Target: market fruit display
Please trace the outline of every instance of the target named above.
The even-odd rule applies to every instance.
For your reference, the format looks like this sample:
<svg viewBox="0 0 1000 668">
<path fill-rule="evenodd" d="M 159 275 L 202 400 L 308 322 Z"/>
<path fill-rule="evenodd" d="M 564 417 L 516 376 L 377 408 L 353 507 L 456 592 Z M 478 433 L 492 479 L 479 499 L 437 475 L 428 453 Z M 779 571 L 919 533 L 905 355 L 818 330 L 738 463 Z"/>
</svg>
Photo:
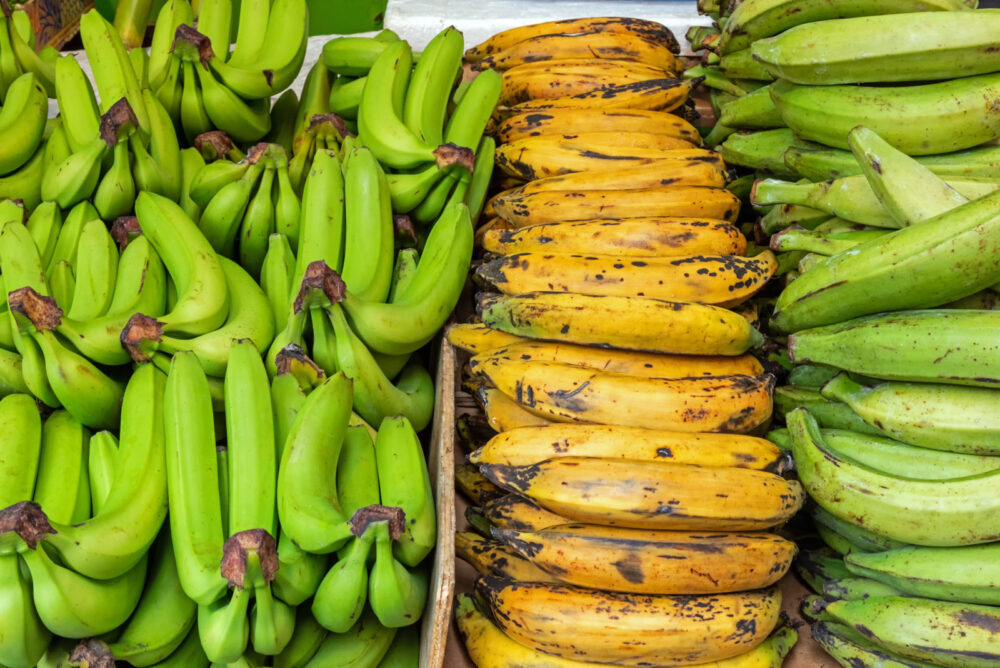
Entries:
<svg viewBox="0 0 1000 668">
<path fill-rule="evenodd" d="M 483 206 L 493 161 L 492 141 L 481 136 L 500 97 L 500 75 L 482 77 L 456 94 L 464 43 L 461 33 L 449 27 L 412 66 L 409 44 L 387 31 L 362 43 L 382 47 L 377 57 L 341 54 L 349 75 L 321 61 L 305 64 L 308 12 L 306 0 L 241 3 L 238 21 L 231 0 L 168 0 L 159 11 L 150 49 L 127 49 L 114 26 L 93 10 L 82 15 L 81 34 L 94 84 L 74 57 L 25 47 L 25 12 L 0 16 L 0 130 L 5 138 L 0 157 L 0 368 L 0 665 L 16 668 L 40 665 L 141 666 L 418 666 L 421 647 L 419 625 L 431 591 L 431 555 L 437 544 L 437 510 L 422 437 L 433 418 L 436 392 L 424 349 L 446 322 L 464 286 L 474 245 L 472 219 Z M 353 114 L 334 115 L 330 106 L 345 107 L 338 91 L 362 80 Z M 310 73 L 300 96 L 287 88 L 305 65 Z M 59 117 L 47 120 L 49 97 L 58 104 Z"/>
<path fill-rule="evenodd" d="M 769 431 L 767 438 L 793 455 L 814 528 L 801 542 L 795 571 L 815 594 L 801 602 L 814 640 L 840 665 L 986 666 L 996 664 L 1000 651 L 994 637 L 981 631 L 997 614 L 996 599 L 987 594 L 996 532 L 990 528 L 992 497 L 979 491 L 997 472 L 991 421 L 996 389 L 990 378 L 994 344 L 988 324 L 998 280 L 992 236 L 995 224 L 994 119 L 979 103 L 991 104 L 997 67 L 973 52 L 993 48 L 988 39 L 978 44 L 974 29 L 996 19 L 995 9 L 974 10 L 977 3 L 859 3 L 748 2 L 701 7 L 716 17 L 719 31 L 694 29 L 688 35 L 695 49 L 706 48 L 705 65 L 691 75 L 705 76 L 724 126 L 711 131 L 727 160 L 754 171 L 747 196 L 760 215 L 755 239 L 776 251 L 782 290 L 774 299 L 767 327 L 776 359 L 787 369 L 789 385 L 776 389 L 775 408 L 786 427 Z M 860 48 L 869 29 L 880 32 L 877 49 Z M 961 46 L 949 41 L 950 25 L 963 25 Z"/>
</svg>

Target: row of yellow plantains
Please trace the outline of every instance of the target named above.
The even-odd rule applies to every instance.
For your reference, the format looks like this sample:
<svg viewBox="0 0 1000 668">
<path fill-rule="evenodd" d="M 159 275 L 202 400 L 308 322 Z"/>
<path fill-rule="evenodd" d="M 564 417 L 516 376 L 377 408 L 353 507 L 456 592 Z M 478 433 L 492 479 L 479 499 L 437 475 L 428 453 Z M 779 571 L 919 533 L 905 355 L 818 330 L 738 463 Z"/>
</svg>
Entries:
<svg viewBox="0 0 1000 668">
<path fill-rule="evenodd" d="M 740 201 L 725 188 L 727 176 L 721 157 L 701 147 L 700 134 L 679 114 L 695 81 L 678 81 L 673 37 L 663 25 L 631 19 L 598 18 L 539 24 L 501 33 L 465 53 L 473 69 L 499 68 L 505 76 L 496 126 L 496 163 L 505 175 L 476 236 L 484 257 L 472 277 L 479 287 L 476 322 L 454 325 L 448 333 L 449 342 L 469 355 L 462 386 L 475 397 L 483 412 L 460 417 L 458 430 L 470 454 L 457 468 L 457 485 L 474 504 L 466 515 L 473 530 L 458 533 L 455 552 L 480 572 L 473 595 L 459 595 L 455 616 L 470 657 L 480 667 L 626 665 L 779 666 L 795 640 L 794 630 L 778 627 L 781 597 L 775 583 L 789 570 L 796 545 L 773 532 L 802 506 L 801 485 L 783 477 L 788 459 L 776 446 L 756 435 L 771 419 L 774 379 L 748 351 L 762 344 L 755 309 L 746 302 L 774 275 L 777 262 L 770 251 L 746 258 L 747 242 L 735 224 Z"/>
</svg>

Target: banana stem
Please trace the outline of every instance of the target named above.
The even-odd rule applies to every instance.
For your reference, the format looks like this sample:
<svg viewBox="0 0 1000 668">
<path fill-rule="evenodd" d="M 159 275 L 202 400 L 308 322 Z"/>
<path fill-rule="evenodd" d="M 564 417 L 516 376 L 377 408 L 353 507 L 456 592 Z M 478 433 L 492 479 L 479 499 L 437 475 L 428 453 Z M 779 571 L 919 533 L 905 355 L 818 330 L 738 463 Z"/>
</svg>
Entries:
<svg viewBox="0 0 1000 668">
<path fill-rule="evenodd" d="M 152 0 L 119 0 L 117 6 L 113 24 L 116 30 L 121 37 L 126 49 L 138 48 L 142 46 L 152 9 Z"/>
</svg>

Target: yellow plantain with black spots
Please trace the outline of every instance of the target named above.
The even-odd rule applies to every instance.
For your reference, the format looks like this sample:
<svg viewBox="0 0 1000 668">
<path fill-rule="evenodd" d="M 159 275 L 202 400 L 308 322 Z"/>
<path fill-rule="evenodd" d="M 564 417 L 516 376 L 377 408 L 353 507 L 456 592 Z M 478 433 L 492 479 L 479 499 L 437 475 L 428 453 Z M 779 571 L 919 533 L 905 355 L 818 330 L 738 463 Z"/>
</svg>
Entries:
<svg viewBox="0 0 1000 668">
<path fill-rule="evenodd" d="M 661 163 L 655 161 L 647 164 L 637 165 L 614 170 L 579 172 L 533 180 L 511 189 L 503 191 L 504 197 L 546 191 L 632 190 L 657 187 L 676 186 L 696 186 L 721 187 L 725 186 L 725 172 L 719 168 L 718 164 L 711 162 L 697 162 L 685 165 L 683 169 L 677 169 L 668 161 Z M 590 133 L 594 135 L 607 133 Z M 650 137 L 655 135 L 645 134 Z"/>
<path fill-rule="evenodd" d="M 545 426 L 517 428 L 498 434 L 469 455 L 469 461 L 475 464 L 496 464 L 523 466 L 563 457 L 587 457 L 686 464 L 699 466 L 743 468 L 762 470 L 780 474 L 789 468 L 790 460 L 787 454 L 767 440 L 747 435 L 704 433 L 695 434 L 654 429 L 601 425 L 554 424 Z"/>
<path fill-rule="evenodd" d="M 512 639 L 524 646 L 563 658 L 625 666 L 652 666 L 687 665 L 717 661 L 745 653 L 762 643 L 779 622 L 781 595 L 776 588 L 737 593 L 694 596 L 643 595 L 604 592 L 566 585 L 512 582 L 491 576 L 480 576 L 475 585 L 476 593 L 485 601 L 497 626 Z"/>
<path fill-rule="evenodd" d="M 505 495 L 504 491 L 498 488 L 481 474 L 475 467 L 465 462 L 455 462 L 455 476 L 456 484 L 461 492 L 476 505 L 482 505 L 491 500 Z"/>
<path fill-rule="evenodd" d="M 546 253 L 522 253 L 500 257 L 480 265 L 475 269 L 475 278 L 505 294 L 521 294 L 540 291 L 558 291 L 601 296 L 636 296 L 701 303 L 729 307 L 742 303 L 759 291 L 776 272 L 778 264 L 775 255 L 769 250 L 753 257 L 700 255 L 668 258 L 623 258 L 610 255 L 589 255 Z"/>
<path fill-rule="evenodd" d="M 481 509 L 482 515 L 495 527 L 520 531 L 537 531 L 549 527 L 570 523 L 570 520 L 542 508 L 526 497 L 516 494 L 507 494 L 483 505 Z"/>
<path fill-rule="evenodd" d="M 567 524 L 530 532 L 493 528 L 492 533 L 495 538 L 543 572 L 564 583 L 610 591 L 644 594 L 707 594 L 736 592 L 769 587 L 778 581 L 789 569 L 797 550 L 794 542 L 770 533 L 729 533 L 644 530 L 585 524 Z"/>
<path fill-rule="evenodd" d="M 759 361 L 751 355 L 726 357 L 718 356 L 671 355 L 609 349 L 565 343 L 537 341 L 522 339 L 513 343 L 484 351 L 469 360 L 470 373 L 477 374 L 477 367 L 484 362 L 502 363 L 507 360 L 561 363 L 603 371 L 627 374 L 651 378 L 688 378 L 735 375 L 747 375 L 756 376 L 763 373 L 763 368 Z"/>
<path fill-rule="evenodd" d="M 603 89 L 548 99 L 532 100 L 513 105 L 500 105 L 495 109 L 500 118 L 529 113 L 548 113 L 554 110 L 569 109 L 637 109 L 669 112 L 683 105 L 688 99 L 694 88 L 701 82 L 700 78 L 684 80 L 672 78 L 663 78 L 609 86 Z"/>
<path fill-rule="evenodd" d="M 522 63 L 503 72 L 499 103 L 508 106 L 531 100 L 548 99 L 604 89 L 611 86 L 675 76 L 675 72 L 633 61 L 586 58 L 576 58 Z"/>
<path fill-rule="evenodd" d="M 492 230 L 502 231 L 514 228 L 511 224 L 499 217 L 493 217 L 476 229 L 474 236 L 474 243 L 478 246 L 482 246 L 483 240 L 486 234 Z"/>
<path fill-rule="evenodd" d="M 619 132 L 623 133 L 638 132 L 665 134 L 685 139 L 701 147 L 702 139 L 696 128 L 678 115 L 663 111 L 632 109 L 607 109 L 598 108 L 576 108 L 554 109 L 547 112 L 524 113 L 506 118 L 497 129 L 497 143 L 507 143 L 530 137 L 557 134 L 572 134 L 580 132 Z"/>
<path fill-rule="evenodd" d="M 495 431 L 500 432 L 520 427 L 545 425 L 550 423 L 551 421 L 527 410 L 498 389 L 487 383 L 477 388 L 474 395 L 486 417 L 487 425 Z"/>
<path fill-rule="evenodd" d="M 757 376 L 737 375 L 696 378 L 664 379 L 601 371 L 567 364 L 486 358 L 476 367 L 476 371 L 488 378 L 494 386 L 527 410 L 554 422 L 581 422 L 664 429 L 686 432 L 723 432 L 746 433 L 763 424 L 771 415 L 775 377 L 769 374 Z"/>
<path fill-rule="evenodd" d="M 565 141 L 548 137 L 532 137 L 497 146 L 495 153 L 495 164 L 506 174 L 524 181 L 579 172 L 617 170 L 654 163 L 671 173 L 683 171 L 698 163 L 707 163 L 719 169 L 724 169 L 724 164 L 720 154 L 702 148 L 650 149 L 615 147 L 607 147 L 600 149 L 573 141 Z"/>
<path fill-rule="evenodd" d="M 582 58 L 591 58 L 597 60 L 623 60 L 647 64 L 672 74 L 681 69 L 668 43 L 629 33 L 595 32 L 594 33 L 537 35 L 511 45 L 480 60 L 475 66 L 478 70 L 493 69 L 504 71 L 525 63 Z"/>
<path fill-rule="evenodd" d="M 475 354 L 492 350 L 526 340 L 522 337 L 507 334 L 498 330 L 492 329 L 480 323 L 462 323 L 451 325 L 446 332 L 446 338 L 451 345 L 466 352 Z"/>
<path fill-rule="evenodd" d="M 669 301 L 640 297 L 603 297 L 557 292 L 539 292 L 514 296 L 479 295 L 477 302 L 477 311 L 483 323 L 490 327 L 523 337 L 631 350 L 691 355 L 738 355 L 763 344 L 763 336 L 743 317 L 729 310 L 709 305 Z"/>
<path fill-rule="evenodd" d="M 458 532 L 455 536 L 455 550 L 456 556 L 470 564 L 480 573 L 525 582 L 547 582 L 556 583 L 560 581 L 531 562 L 512 548 L 496 540 L 489 540 L 473 532 Z"/>
<path fill-rule="evenodd" d="M 677 217 L 673 218 L 656 218 L 644 217 L 547 223 L 512 229 L 492 229 L 485 231 L 481 245 L 484 250 L 501 255 L 520 253 L 575 253 L 596 254 L 623 257 L 672 257 L 701 254 L 716 255 L 744 255 L 747 247 L 746 238 L 736 226 L 725 220 Z"/>
<path fill-rule="evenodd" d="M 637 35 L 651 41 L 663 43 L 673 53 L 680 53 L 680 46 L 673 34 L 661 23 L 635 18 L 613 17 L 587 17 L 530 24 L 513 28 L 494 34 L 483 42 L 466 50 L 463 58 L 469 62 L 478 62 L 487 57 L 498 53 L 527 39 L 542 35 L 595 33 L 599 32 Z"/>
<path fill-rule="evenodd" d="M 575 522 L 641 529 L 708 531 L 753 531 L 766 529 L 782 524 L 794 515 L 804 502 L 805 492 L 799 483 L 769 472 L 742 468 L 705 467 L 681 464 L 588 457 L 564 457 L 524 466 L 480 464 L 483 474 L 501 488 L 527 497 L 542 508 Z"/>
</svg>

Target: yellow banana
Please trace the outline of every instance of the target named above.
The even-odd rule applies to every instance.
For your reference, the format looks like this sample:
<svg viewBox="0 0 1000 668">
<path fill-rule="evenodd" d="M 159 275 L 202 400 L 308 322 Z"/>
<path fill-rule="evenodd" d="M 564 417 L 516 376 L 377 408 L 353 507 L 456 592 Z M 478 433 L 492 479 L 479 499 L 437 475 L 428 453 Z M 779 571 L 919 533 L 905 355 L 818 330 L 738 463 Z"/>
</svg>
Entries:
<svg viewBox="0 0 1000 668">
<path fill-rule="evenodd" d="M 482 514 L 494 527 L 522 531 L 538 531 L 548 527 L 566 524 L 572 521 L 541 507 L 526 497 L 516 494 L 507 494 L 504 496 L 493 500 L 481 507 Z"/>
<path fill-rule="evenodd" d="M 686 432 L 749 432 L 770 418 L 772 411 L 772 396 L 775 380 L 771 374 L 759 376 L 734 375 L 718 377 L 670 379 L 648 378 L 627 374 L 601 371 L 557 363 L 486 358 L 477 368 L 496 387 L 531 412 L 557 422 L 582 422 L 665 429 Z"/>
<path fill-rule="evenodd" d="M 627 460 L 663 462 L 710 467 L 746 468 L 781 473 L 787 469 L 789 462 L 786 454 L 768 440 L 747 435 L 675 432 L 662 430 L 602 425 L 554 424 L 548 426 L 517 428 L 499 433 L 480 448 L 469 455 L 469 461 L 475 464 L 496 464 L 523 466 L 561 457 L 600 457 Z"/>
<path fill-rule="evenodd" d="M 736 375 L 758 376 L 764 371 L 759 361 L 751 355 L 730 357 L 714 356 L 670 355 L 617 350 L 564 343 L 523 340 L 491 349 L 478 354 L 470 360 L 470 370 L 475 374 L 479 364 L 488 361 L 501 365 L 506 360 L 560 363 L 603 371 L 626 374 L 650 378 L 687 378 Z"/>
<path fill-rule="evenodd" d="M 699 163 L 707 163 L 724 170 L 724 164 L 720 155 L 702 148 L 652 149 L 606 147 L 597 152 L 594 147 L 574 141 L 563 141 L 557 137 L 556 141 L 551 137 L 531 137 L 498 146 L 495 153 L 496 165 L 506 174 L 525 181 L 578 172 L 616 170 L 655 163 L 670 173 L 676 173 Z"/>
<path fill-rule="evenodd" d="M 455 548 L 456 556 L 473 566 L 478 572 L 524 582 L 545 582 L 558 583 L 559 581 L 511 548 L 495 540 L 489 540 L 473 532 L 458 532 L 455 536 Z"/>
<path fill-rule="evenodd" d="M 615 85 L 622 85 L 634 82 L 672 77 L 677 73 L 637 62 L 586 58 L 539 61 L 530 61 L 504 71 L 499 102 L 508 106 L 531 100 L 547 99 L 599 90 Z"/>
<path fill-rule="evenodd" d="M 681 169 L 673 169 L 669 162 L 662 164 L 654 162 L 647 164 L 639 165 L 616 170 L 589 172 L 580 172 L 534 180 L 512 189 L 503 191 L 490 200 L 503 199 L 518 195 L 547 191 L 631 190 L 670 186 L 704 186 L 720 188 L 725 186 L 725 174 L 716 164 L 709 162 L 693 163 L 685 166 Z M 590 133 L 590 136 L 604 135 L 609 133 Z M 652 137 L 657 135 L 644 134 L 639 136 Z"/>
<path fill-rule="evenodd" d="M 632 34 L 644 37 L 652 41 L 661 41 L 674 53 L 680 53 L 680 46 L 670 30 L 658 22 L 633 18 L 609 17 L 587 17 L 536 23 L 517 27 L 496 33 L 481 43 L 466 50 L 463 58 L 469 62 L 478 62 L 491 55 L 498 53 L 527 39 L 541 35 L 594 33 L 598 32 Z"/>
<path fill-rule="evenodd" d="M 764 286 L 777 269 L 777 260 L 770 250 L 753 257 L 696 255 L 686 257 L 629 259 L 608 255 L 522 253 L 501 257 L 480 265 L 474 273 L 478 279 L 506 294 L 521 294 L 545 290 L 551 290 L 593 295 L 622 296 L 638 295 L 658 299 L 686 301 L 724 306 L 733 306 L 747 300 Z"/>
<path fill-rule="evenodd" d="M 481 244 L 484 250 L 502 255 L 518 253 L 574 253 L 597 254 L 622 257 L 672 257 L 701 254 L 716 255 L 743 255 L 746 251 L 746 238 L 738 228 L 728 221 L 696 218 L 644 218 L 603 219 L 539 224 L 510 230 L 494 229 L 485 230 Z"/>
<path fill-rule="evenodd" d="M 758 305 L 755 301 L 748 301 L 733 307 L 732 310 L 746 319 L 751 326 L 755 328 L 760 328 L 760 317 Z"/>
<path fill-rule="evenodd" d="M 712 531 L 751 531 L 771 528 L 787 521 L 803 504 L 805 494 L 800 484 L 772 473 L 753 469 L 706 467 L 681 464 L 588 457 L 564 457 L 526 466 L 484 464 L 480 466 L 484 475 L 500 487 L 529 498 L 538 505 L 571 521 L 641 529 Z"/>
<path fill-rule="evenodd" d="M 576 108 L 554 109 L 546 113 L 526 113 L 508 117 L 497 128 L 497 143 L 507 143 L 534 136 L 560 134 L 574 134 L 578 132 L 615 132 L 626 133 L 637 132 L 665 134 L 689 141 L 701 147 L 702 139 L 696 128 L 678 115 L 663 111 L 632 109 L 607 109 L 596 107 L 592 108 Z"/>
<path fill-rule="evenodd" d="M 603 89 L 548 99 L 532 100 L 509 106 L 503 105 L 497 107 L 497 111 L 501 117 L 531 113 L 548 113 L 554 110 L 571 109 L 589 109 L 600 108 L 610 110 L 630 109 L 671 111 L 683 105 L 689 98 L 692 91 L 700 82 L 698 78 L 685 80 L 664 78 L 609 86 Z"/>
<path fill-rule="evenodd" d="M 521 337 L 494 330 L 484 325 L 475 323 L 464 323 L 462 324 L 455 324 L 449 327 L 446 334 L 448 340 L 451 345 L 464 351 L 475 354 L 492 350 L 526 340 Z"/>
<path fill-rule="evenodd" d="M 549 34 L 534 36 L 516 43 L 479 61 L 476 66 L 479 70 L 492 69 L 504 71 L 525 63 L 566 59 L 585 58 L 634 61 L 656 67 L 670 73 L 678 72 L 678 63 L 668 44 L 628 33 L 596 32 L 576 34 Z"/>
<path fill-rule="evenodd" d="M 480 474 L 477 468 L 463 461 L 455 463 L 455 478 L 458 489 L 475 505 L 481 505 L 493 499 L 504 495 L 506 493 Z"/>
<path fill-rule="evenodd" d="M 523 532 L 507 529 L 492 529 L 493 536 L 533 565 L 564 583 L 610 591 L 643 594 L 709 594 L 745 591 L 772 586 L 787 572 L 797 551 L 795 543 L 771 533 L 725 533 L 643 530 L 583 524 L 568 524 L 548 528 L 535 532 Z"/>
<path fill-rule="evenodd" d="M 633 190 L 597 190 L 570 192 L 562 191 L 544 191 L 523 195 L 515 194 L 495 200 L 494 207 L 496 214 L 519 228 L 544 223 L 601 219 L 618 219 L 636 217 L 705 217 L 735 222 L 740 208 L 740 200 L 727 189 L 689 186 L 668 186 Z"/>
<path fill-rule="evenodd" d="M 511 334 L 532 338 L 625 349 L 678 354 L 705 355 L 738 355 L 763 343 L 763 336 L 743 317 L 729 310 L 707 305 L 659 300 L 642 297 L 602 297 L 556 292 L 540 292 L 520 296 L 480 297 L 477 310 L 484 324 Z"/>
<path fill-rule="evenodd" d="M 478 246 L 482 246 L 484 236 L 491 230 L 496 230 L 498 231 L 514 229 L 512 225 L 506 221 L 498 217 L 494 217 L 476 229 L 474 236 L 474 243 Z"/>
<path fill-rule="evenodd" d="M 501 391 L 491 386 L 478 387 L 476 394 L 476 399 L 485 414 L 488 426 L 495 431 L 500 432 L 520 427 L 545 425 L 550 424 L 549 420 L 528 411 Z"/>
<path fill-rule="evenodd" d="M 699 596 L 632 595 L 591 590 L 573 586 L 536 583 L 515 583 L 491 576 L 481 576 L 476 583 L 476 591 L 486 602 L 498 627 L 516 641 L 528 647 L 564 658 L 634 666 L 695 664 L 724 659 L 743 653 L 761 644 L 779 622 L 781 595 L 776 588 L 737 593 Z"/>
</svg>

